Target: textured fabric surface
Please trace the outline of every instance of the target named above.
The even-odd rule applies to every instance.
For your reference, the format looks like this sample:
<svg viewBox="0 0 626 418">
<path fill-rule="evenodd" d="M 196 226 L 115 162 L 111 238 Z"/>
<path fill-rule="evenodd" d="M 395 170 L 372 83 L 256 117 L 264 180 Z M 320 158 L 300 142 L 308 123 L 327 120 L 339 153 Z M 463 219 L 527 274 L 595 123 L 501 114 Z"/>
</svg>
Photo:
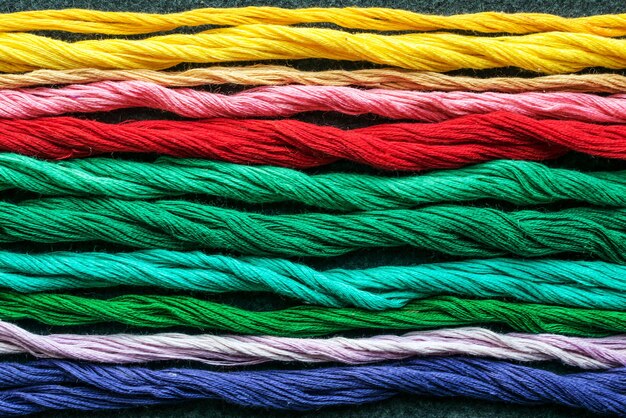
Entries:
<svg viewBox="0 0 626 418">
<path fill-rule="evenodd" d="M 543 12 L 575 17 L 595 14 L 626 13 L 626 2 L 611 0 L 566 0 L 557 2 L 552 0 L 482 0 L 466 1 L 432 0 L 395 1 L 389 0 L 182 0 L 22 0 L 0 2 L 0 12 L 7 12 L 38 9 L 87 8 L 161 13 L 181 11 L 202 7 L 232 7 L 268 5 L 286 7 L 343 7 L 347 6 L 404 8 L 424 13 L 450 14 L 486 11 L 519 12 Z M 458 399 L 436 399 L 401 396 L 388 401 L 356 408 L 332 408 L 310 413 L 271 412 L 239 408 L 220 402 L 193 402 L 179 405 L 114 412 L 89 413 L 92 418 L 118 417 L 197 418 L 204 417 L 227 418 L 241 417 L 256 418 L 289 418 L 298 416 L 328 418 L 382 417 L 387 418 L 423 417 L 427 418 L 446 417 L 509 417 L 513 418 L 550 417 L 584 417 L 586 413 L 558 407 L 523 407 Z M 339 267 L 360 268 L 385 264 L 410 264 L 424 259 L 441 262 L 447 258 L 410 250 L 392 250 L 388 251 L 365 251 L 354 255 L 322 261 L 311 261 L 313 266 L 319 268 Z M 240 299 L 240 304 L 249 309 L 283 308 L 291 302 L 268 297 L 253 297 L 242 295 L 226 295 L 211 299 L 231 304 Z M 342 117 L 332 114 L 302 115 L 302 120 L 351 128 L 375 123 L 378 119 L 369 117 L 359 119 Z M 39 325 L 26 321 L 18 323 L 33 332 L 48 332 L 107 333 L 128 331 L 124 326 L 78 327 L 61 329 Z M 112 123 L 130 119 L 152 119 L 163 117 L 161 113 L 139 110 L 126 110 L 88 117 Z M 607 164 L 606 160 L 591 160 L 576 156 L 570 156 L 553 164 L 570 167 L 580 159 L 594 169 L 624 168 L 621 164 Z M 42 246 L 30 245 L 12 248 L 23 250 L 69 249 L 84 250 L 116 249 L 110 246 L 105 247 L 86 244 L 82 246 Z M 59 412 L 39 415 L 54 418 L 74 418 L 88 415 L 81 412 Z M 328 62 L 312 62 L 304 63 L 307 69 L 325 69 Z M 6 199 L 21 198 L 25 194 L 17 192 L 3 192 L 1 197 Z M 269 211 L 285 210 L 282 206 L 267 205 L 262 210 Z M 76 35 L 54 34 L 70 40 L 82 38 Z M 343 64 L 346 69 L 358 68 L 360 64 Z M 173 365 L 181 367 L 189 364 L 180 362 Z M 300 210 L 291 205 L 286 210 Z M 27 356 L 19 356 L 18 360 L 26 360 Z M 224 205 L 237 206 L 232 201 Z M 155 365 L 156 368 L 172 364 Z M 493 71 L 490 75 L 501 74 Z"/>
</svg>

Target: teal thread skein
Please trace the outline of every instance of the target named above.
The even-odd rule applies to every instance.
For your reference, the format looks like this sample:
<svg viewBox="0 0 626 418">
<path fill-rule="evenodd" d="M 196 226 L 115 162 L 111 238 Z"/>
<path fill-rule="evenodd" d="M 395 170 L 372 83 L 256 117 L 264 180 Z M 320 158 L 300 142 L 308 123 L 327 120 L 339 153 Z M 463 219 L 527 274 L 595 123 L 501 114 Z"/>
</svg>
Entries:
<svg viewBox="0 0 626 418">
<path fill-rule="evenodd" d="M 402 307 L 411 300 L 440 295 L 467 296 L 481 298 L 504 297 L 526 302 L 546 303 L 565 306 L 626 310 L 626 266 L 597 261 L 531 260 L 502 259 L 476 260 L 403 266 L 386 266 L 361 270 L 336 269 L 321 271 L 283 259 L 244 257 L 238 258 L 194 252 L 179 252 L 163 250 L 147 250 L 134 252 L 110 254 L 99 252 L 81 253 L 59 252 L 36 254 L 0 252 L 0 286 L 23 292 L 35 292 L 81 288 L 107 287 L 120 285 L 147 286 L 218 293 L 234 291 L 267 291 L 313 304 L 335 307 L 358 307 L 373 310 L 382 310 Z"/>
</svg>

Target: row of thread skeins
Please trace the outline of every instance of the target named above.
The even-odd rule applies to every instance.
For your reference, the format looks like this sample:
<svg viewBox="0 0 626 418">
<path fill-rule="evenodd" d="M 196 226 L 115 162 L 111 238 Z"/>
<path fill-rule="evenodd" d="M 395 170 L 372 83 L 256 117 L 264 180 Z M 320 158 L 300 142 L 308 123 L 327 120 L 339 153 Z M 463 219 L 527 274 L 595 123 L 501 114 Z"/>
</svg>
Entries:
<svg viewBox="0 0 626 418">
<path fill-rule="evenodd" d="M 558 404 L 600 413 L 624 413 L 626 369 L 626 297 L 622 294 L 626 277 L 626 186 L 620 160 L 626 155 L 622 96 L 594 93 L 621 93 L 622 77 L 602 75 L 520 79 L 478 79 L 395 70 L 313 72 L 284 67 L 210 68 L 181 73 L 116 72 L 87 69 L 0 76 L 0 114 L 0 188 L 5 196 L 0 205 L 0 320 L 0 353 L 28 355 L 0 363 L 0 414 L 24 414 L 52 409 L 96 410 L 160 404 L 195 399 L 217 399 L 245 407 L 297 410 L 375 402 L 400 394 L 472 398 L 522 404 Z M 69 112 L 109 112 L 59 118 Z M 250 90 L 256 83 L 277 85 Z M 140 106 L 153 110 L 119 111 Z"/>
</svg>

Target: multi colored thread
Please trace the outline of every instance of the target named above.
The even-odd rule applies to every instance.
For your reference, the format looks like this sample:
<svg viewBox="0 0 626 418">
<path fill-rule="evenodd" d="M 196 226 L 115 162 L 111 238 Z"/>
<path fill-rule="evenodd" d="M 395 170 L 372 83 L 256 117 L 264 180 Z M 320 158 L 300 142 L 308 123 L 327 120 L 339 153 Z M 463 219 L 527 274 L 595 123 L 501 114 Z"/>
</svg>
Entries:
<svg viewBox="0 0 626 418">
<path fill-rule="evenodd" d="M 491 12 L 447 16 L 380 8 L 283 8 L 263 7 L 215 8 L 158 14 L 73 9 L 0 13 L 0 246 L 0 355 L 25 354 L 41 360 L 0 363 L 0 416 L 69 409 L 86 411 L 157 405 L 195 399 L 220 400 L 242 406 L 304 411 L 335 405 L 359 405 L 403 394 L 469 398 L 527 405 L 552 404 L 623 416 L 626 409 L 626 170 L 626 77 L 605 71 L 626 69 L 626 14 L 570 18 L 538 13 L 510 14 Z M 31 332 L 32 321 L 52 327 L 73 326 L 71 334 Z M 547 372 L 549 361 L 595 372 Z M 240 366 L 240 370 L 213 371 L 208 366 Z M 442 74 L 451 70 L 490 70 L 491 79 L 479 71 Z M 87 327 L 106 323 L 107 334 Z M 175 363 L 171 366 L 141 364 L 165 360 Z M 309 367 L 330 361 L 347 366 Z M 183 63 L 183 71 L 161 71 Z M 206 363 L 201 370 L 188 361 Z"/>
</svg>

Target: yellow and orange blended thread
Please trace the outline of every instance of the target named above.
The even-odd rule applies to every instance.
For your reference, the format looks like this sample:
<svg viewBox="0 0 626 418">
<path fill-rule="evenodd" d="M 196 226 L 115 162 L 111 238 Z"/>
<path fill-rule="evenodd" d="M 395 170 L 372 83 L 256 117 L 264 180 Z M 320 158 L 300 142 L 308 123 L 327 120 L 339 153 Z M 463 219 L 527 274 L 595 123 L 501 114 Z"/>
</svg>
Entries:
<svg viewBox="0 0 626 418">
<path fill-rule="evenodd" d="M 483 13 L 443 16 L 380 8 L 306 8 L 247 7 L 157 14 L 70 9 L 0 13 L 0 190 L 38 194 L 38 199 L 0 201 L 0 355 L 27 354 L 40 359 L 24 363 L 0 361 L 0 415 L 23 415 L 55 409 L 95 410 L 155 405 L 194 399 L 218 399 L 243 406 L 285 410 L 313 410 L 332 405 L 359 405 L 403 393 L 529 404 L 555 404 L 622 416 L 626 408 L 626 278 L 626 172 L 613 170 L 605 159 L 626 160 L 626 76 L 596 69 L 626 69 L 626 14 L 569 18 L 537 13 Z M 306 257 L 329 258 L 358 250 L 405 246 L 459 258 L 453 261 L 357 269 L 313 269 Z M 305 305 L 274 311 L 252 311 L 179 293 L 269 292 Z M 57 327 L 112 323 L 146 331 L 181 326 L 187 333 L 61 334 L 38 335 L 9 322 L 26 319 Z M 329 111 L 353 117 L 376 115 L 379 119 L 363 128 L 345 129 L 288 119 L 309 111 Z M 16 252 L 2 246 L 17 243 L 94 243 L 120 245 L 128 251 Z M 195 367 L 147 368 L 145 362 L 186 360 L 224 367 L 288 361 L 292 370 L 213 371 Z M 139 107 L 166 112 L 154 120 L 107 123 L 66 114 L 104 112 Z M 312 58 L 361 62 L 366 69 L 308 71 L 268 62 Z M 533 77 L 483 77 L 443 74 L 450 70 L 511 68 L 526 70 Z M 596 172 L 545 163 L 572 151 L 595 157 Z M 108 36 L 72 42 L 30 31 L 58 31 Z M 558 375 L 535 364 L 554 360 L 584 371 Z M 296 214 L 259 212 L 259 205 L 287 203 L 301 207 Z M 225 84 L 256 87 L 229 95 L 193 87 Z M 328 164 L 345 159 L 377 170 L 344 172 Z M 97 290 L 119 286 L 130 294 L 105 299 Z M 382 335 L 346 339 L 341 333 L 356 329 Z M 221 207 L 212 199 L 237 201 L 239 209 Z M 136 294 L 135 288 L 160 289 L 161 295 Z M 158 155 L 159 159 L 128 158 L 126 153 Z M 300 367 L 312 363 L 340 363 L 346 366 Z M 560 202 L 577 206 L 559 209 L 547 205 Z M 141 39 L 125 39 L 116 35 L 147 35 Z M 499 203 L 515 205 L 516 209 L 502 210 Z M 492 325 L 518 332 L 495 332 Z M 198 68 L 171 68 L 192 63 Z M 313 173 L 303 169 L 329 166 Z"/>
</svg>

